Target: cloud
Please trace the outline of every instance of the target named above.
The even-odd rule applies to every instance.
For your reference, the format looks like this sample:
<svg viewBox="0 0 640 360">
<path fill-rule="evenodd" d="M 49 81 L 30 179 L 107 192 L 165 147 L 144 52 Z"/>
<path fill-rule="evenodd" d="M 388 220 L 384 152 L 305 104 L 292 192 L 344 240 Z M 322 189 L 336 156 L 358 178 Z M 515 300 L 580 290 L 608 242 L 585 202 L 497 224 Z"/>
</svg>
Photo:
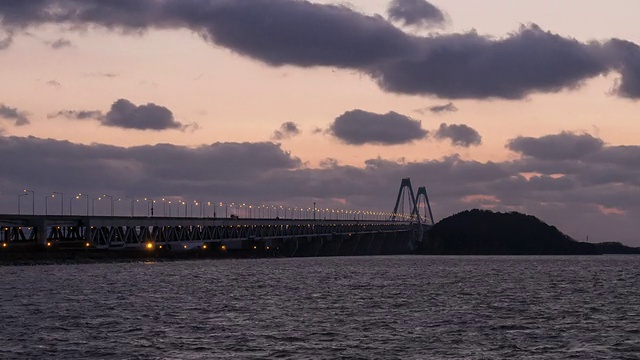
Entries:
<svg viewBox="0 0 640 360">
<path fill-rule="evenodd" d="M 58 88 L 56 87 L 61 87 L 61 83 L 56 80 L 51 80 L 46 82 L 47 85 L 52 86 Z"/>
<path fill-rule="evenodd" d="M 526 156 L 544 160 L 558 160 L 579 159 L 602 149 L 604 145 L 603 141 L 588 134 L 577 134 L 569 132 L 562 132 L 561 134 L 549 135 L 538 138 L 528 137 L 517 137 L 509 141 L 506 146 L 510 150 L 514 151 Z"/>
<path fill-rule="evenodd" d="M 297 135 L 301 132 L 299 129 L 297 124 L 293 122 L 286 122 L 281 125 L 279 130 L 275 130 L 272 136 L 272 139 L 277 141 L 281 140 L 288 139 Z"/>
<path fill-rule="evenodd" d="M 403 115 L 394 112 L 390 112 L 386 114 L 378 114 L 356 109 L 345 113 L 336 118 L 329 128 L 330 132 L 336 137 L 347 144 L 354 145 L 372 144 L 389 145 L 407 144 L 417 140 L 424 139 L 429 133 L 423 129 L 420 122 Z"/>
<path fill-rule="evenodd" d="M 433 95 L 449 98 L 492 98 L 521 99 L 534 92 L 556 92 L 577 87 L 586 79 L 608 72 L 610 68 L 607 63 L 603 61 L 601 47 L 597 45 L 587 45 L 542 30 L 536 25 L 522 26 L 518 32 L 500 40 L 492 40 L 472 32 L 464 34 L 455 34 L 423 39 L 423 54 L 418 57 L 392 61 L 372 70 L 371 74 L 382 88 L 388 91 L 412 94 Z"/>
<path fill-rule="evenodd" d="M 463 124 L 457 125 L 455 124 L 449 125 L 442 123 L 439 128 L 434 134 L 434 137 L 438 139 L 449 139 L 454 146 L 469 147 L 473 145 L 477 146 L 482 143 L 482 137 L 475 129 Z"/>
<path fill-rule="evenodd" d="M 101 111 L 93 111 L 83 110 L 79 111 L 71 110 L 62 110 L 56 113 L 48 115 L 48 118 L 62 117 L 70 119 L 81 120 L 86 120 L 95 119 L 99 120 L 105 118 Z"/>
<path fill-rule="evenodd" d="M 72 46 L 71 40 L 70 42 L 69 40 L 62 38 L 61 38 L 49 43 L 50 47 L 54 49 L 59 49 Z"/>
<path fill-rule="evenodd" d="M 171 111 L 165 107 L 157 105 L 153 103 L 149 103 L 145 105 L 136 105 L 125 99 L 120 99 L 113 103 L 109 112 L 107 112 L 102 123 L 109 126 L 145 130 L 160 130 L 181 128 L 183 125 L 176 121 Z"/>
<path fill-rule="evenodd" d="M 0 38 L 0 50 L 2 50 L 6 49 L 12 44 L 13 40 L 13 36 L 10 34 L 3 38 Z"/>
<path fill-rule="evenodd" d="M 112 104 L 111 109 L 105 114 L 100 111 L 91 111 L 83 110 L 79 111 L 69 110 L 63 110 L 48 116 L 51 118 L 60 116 L 71 119 L 81 120 L 94 119 L 100 121 L 102 125 L 126 129 L 149 130 L 156 130 L 179 129 L 183 130 L 187 127 L 195 126 L 197 129 L 197 124 L 184 125 L 176 121 L 172 113 L 168 108 L 151 103 L 144 105 L 135 105 L 131 101 L 124 99 L 119 99 Z"/>
<path fill-rule="evenodd" d="M 30 122 L 28 118 L 28 114 L 15 108 L 10 107 L 0 103 L 0 118 L 7 120 L 14 121 L 15 126 L 21 126 L 28 125 Z"/>
<path fill-rule="evenodd" d="M 495 39 L 472 32 L 467 33 L 421 36 L 407 34 L 379 16 L 368 16 L 344 6 L 289 0 L 188 1 L 168 0 L 111 1 L 84 0 L 39 0 L 0 4 L 1 27 L 9 34 L 35 26 L 47 24 L 72 25 L 72 29 L 99 26 L 125 33 L 138 33 L 151 29 L 188 29 L 198 33 L 207 41 L 227 48 L 236 53 L 273 66 L 292 65 L 302 67 L 324 66 L 353 69 L 369 75 L 385 91 L 404 94 L 429 95 L 452 99 L 488 99 L 492 98 L 521 99 L 533 93 L 550 93 L 578 88 L 588 79 L 615 71 L 621 76 L 613 91 L 617 96 L 640 99 L 640 47 L 633 43 L 617 39 L 601 42 L 584 43 L 543 30 L 535 24 L 528 25 L 503 38 Z"/>
<path fill-rule="evenodd" d="M 66 193 L 89 192 L 93 194 L 115 193 L 119 196 L 126 193 L 147 196 L 182 194 L 191 194 L 192 198 L 206 194 L 221 196 L 225 188 L 244 187 L 273 171 L 298 168 L 302 162 L 273 143 L 217 143 L 195 147 L 176 146 L 168 144 L 122 147 L 98 144 L 85 145 L 62 141 L 29 137 L 0 137 L 0 168 L 5 169 L 0 176 L 0 181 L 12 182 L 16 186 L 21 183 L 37 189 L 58 188 Z M 46 178 L 37 174 L 47 173 Z"/>
<path fill-rule="evenodd" d="M 410 26 L 428 28 L 436 26 L 441 26 L 445 21 L 445 17 L 442 11 L 430 3 L 424 0 L 392 0 L 387 10 L 389 19 L 400 23 L 405 26 Z"/>
<path fill-rule="evenodd" d="M 445 112 L 457 112 L 458 108 L 451 102 L 448 103 L 444 105 L 442 105 L 430 106 L 432 107 L 426 108 L 431 112 L 437 114 L 439 114 Z"/>
</svg>

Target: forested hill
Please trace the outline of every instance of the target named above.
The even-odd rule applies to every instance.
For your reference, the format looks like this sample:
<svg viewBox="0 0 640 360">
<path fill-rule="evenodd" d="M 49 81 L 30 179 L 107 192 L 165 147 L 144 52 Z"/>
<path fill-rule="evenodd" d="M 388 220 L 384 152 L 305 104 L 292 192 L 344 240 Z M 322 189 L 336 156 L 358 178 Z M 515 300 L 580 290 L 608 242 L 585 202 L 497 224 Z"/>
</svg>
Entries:
<svg viewBox="0 0 640 360">
<path fill-rule="evenodd" d="M 640 248 L 631 248 L 618 243 L 606 243 L 598 244 L 579 242 L 562 233 L 558 229 L 543 222 L 536 217 L 515 212 L 503 213 L 475 209 L 456 214 L 440 221 L 429 231 L 428 236 L 419 252 L 425 254 L 496 255 L 554 255 L 577 254 L 640 254 Z"/>
</svg>

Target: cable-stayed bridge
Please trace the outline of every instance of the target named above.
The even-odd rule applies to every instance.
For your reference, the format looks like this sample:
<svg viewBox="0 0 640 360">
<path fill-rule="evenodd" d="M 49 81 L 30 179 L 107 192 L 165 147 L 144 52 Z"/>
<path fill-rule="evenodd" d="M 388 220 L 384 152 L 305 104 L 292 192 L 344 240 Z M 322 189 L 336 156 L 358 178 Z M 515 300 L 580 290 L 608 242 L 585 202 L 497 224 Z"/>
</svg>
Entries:
<svg viewBox="0 0 640 360">
<path fill-rule="evenodd" d="M 433 218 L 425 186 L 414 193 L 410 180 L 406 178 L 402 180 L 393 212 L 383 218 L 354 213 L 352 220 L 345 217 L 335 219 L 317 218 L 316 212 L 303 214 L 297 218 L 266 217 L 250 218 L 227 217 L 223 218 L 201 217 L 189 217 L 38 215 L 0 215 L 0 251 L 11 251 L 18 248 L 49 249 L 73 249 L 130 250 L 176 252 L 194 251 L 211 252 L 256 252 L 287 256 L 316 256 L 408 253 L 415 249 L 423 239 L 425 231 L 433 225 Z"/>
</svg>

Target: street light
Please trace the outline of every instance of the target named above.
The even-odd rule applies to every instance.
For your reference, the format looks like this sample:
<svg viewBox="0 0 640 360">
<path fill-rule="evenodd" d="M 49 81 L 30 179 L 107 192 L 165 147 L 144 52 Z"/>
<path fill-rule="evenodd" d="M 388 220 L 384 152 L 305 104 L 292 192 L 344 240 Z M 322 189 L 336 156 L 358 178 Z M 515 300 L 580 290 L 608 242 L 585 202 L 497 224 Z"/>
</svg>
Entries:
<svg viewBox="0 0 640 360">
<path fill-rule="evenodd" d="M 88 194 L 84 194 L 80 193 L 74 198 L 79 199 L 83 196 L 86 198 L 86 215 L 89 216 L 89 198 Z"/>
<path fill-rule="evenodd" d="M 21 212 L 21 205 L 20 201 L 22 196 L 28 196 L 28 194 L 24 193 L 23 194 L 19 194 L 18 197 L 18 213 L 20 216 Z"/>
<path fill-rule="evenodd" d="M 194 205 L 197 206 L 200 204 L 195 200 L 194 199 L 193 204 L 192 202 L 190 209 L 191 207 L 191 217 L 194 217 L 193 211 L 193 207 Z"/>
<path fill-rule="evenodd" d="M 92 201 L 92 212 L 91 210 L 92 216 L 95 216 L 95 200 L 101 200 L 101 197 L 97 197 L 99 198 L 93 198 Z"/>
<path fill-rule="evenodd" d="M 135 202 L 135 198 L 132 196 L 125 196 L 125 198 L 131 199 L 131 217 L 135 216 L 134 215 L 135 210 L 134 206 Z"/>
<path fill-rule="evenodd" d="M 48 215 L 48 200 L 51 196 L 51 198 L 55 197 L 55 194 L 51 194 L 53 195 L 49 195 L 45 196 L 45 215 Z"/>
<path fill-rule="evenodd" d="M 228 204 L 225 203 L 224 206 L 225 204 L 225 218 L 228 218 Z M 221 208 L 223 205 L 223 204 L 221 201 L 219 205 L 220 205 Z"/>
<path fill-rule="evenodd" d="M 110 195 L 103 195 L 103 197 L 107 198 L 107 196 L 110 200 L 110 215 L 113 216 L 114 216 L 114 211 L 113 207 L 114 203 L 113 197 Z"/>
<path fill-rule="evenodd" d="M 156 201 L 150 198 L 144 198 L 145 201 L 147 201 L 148 214 L 147 215 L 153 217 L 154 213 L 154 207 L 153 205 L 155 202 Z"/>
<path fill-rule="evenodd" d="M 53 192 L 54 196 L 56 194 L 60 195 L 61 209 L 61 215 L 64 215 L 64 194 L 60 192 Z"/>
<path fill-rule="evenodd" d="M 27 193 L 31 193 L 32 195 L 32 215 L 35 215 L 35 191 L 26 189 L 24 189 L 24 192 Z"/>
</svg>

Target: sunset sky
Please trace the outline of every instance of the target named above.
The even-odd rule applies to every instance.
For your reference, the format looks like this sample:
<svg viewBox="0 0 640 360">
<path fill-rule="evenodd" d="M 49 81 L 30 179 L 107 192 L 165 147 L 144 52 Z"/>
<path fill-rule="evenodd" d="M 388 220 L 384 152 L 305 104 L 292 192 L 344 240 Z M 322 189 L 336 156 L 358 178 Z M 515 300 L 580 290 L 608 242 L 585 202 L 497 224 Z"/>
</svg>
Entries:
<svg viewBox="0 0 640 360">
<path fill-rule="evenodd" d="M 31 198 L 17 196 L 26 188 L 35 191 L 36 213 L 44 213 L 45 197 L 55 192 L 65 193 L 65 212 L 71 200 L 76 214 L 85 202 L 69 198 L 76 193 L 145 198 L 293 206 L 392 211 L 401 178 L 410 177 L 415 187 L 426 184 L 436 221 L 470 207 L 523 212 L 537 216 L 578 240 L 617 241 L 640 247 L 640 55 L 639 2 L 635 0 L 586 1 L 516 0 L 397 0 L 309 1 L 281 0 L 154 0 L 124 1 L 72 0 L 0 1 L 0 213 L 16 213 L 19 200 L 24 213 L 30 213 Z M 127 215 L 127 203 L 116 203 L 116 214 Z M 107 214 L 105 203 L 97 203 L 96 213 Z"/>
</svg>

